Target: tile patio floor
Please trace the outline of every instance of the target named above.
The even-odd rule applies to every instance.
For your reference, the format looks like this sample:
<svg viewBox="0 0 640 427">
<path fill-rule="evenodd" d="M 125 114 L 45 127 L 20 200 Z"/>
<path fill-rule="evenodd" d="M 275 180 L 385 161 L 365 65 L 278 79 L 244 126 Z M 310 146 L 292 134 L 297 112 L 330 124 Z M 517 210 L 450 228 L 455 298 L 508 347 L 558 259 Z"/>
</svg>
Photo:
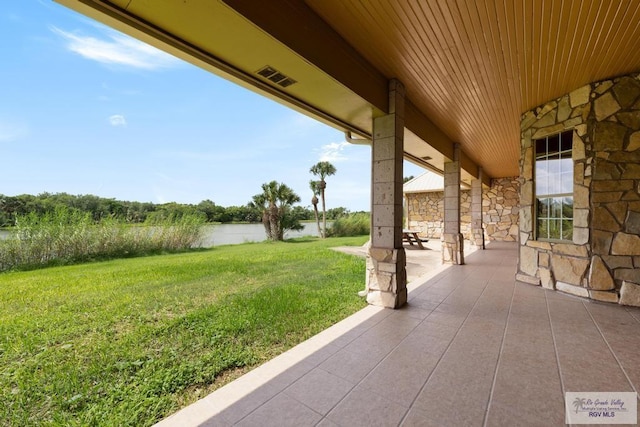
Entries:
<svg viewBox="0 0 640 427">
<path fill-rule="evenodd" d="M 411 426 L 564 426 L 564 391 L 637 391 L 640 387 L 640 309 L 598 303 L 515 282 L 516 244 L 492 243 L 484 250 L 468 255 L 464 266 L 438 266 L 429 275 L 410 283 L 409 304 L 400 310 L 382 309 L 370 306 L 159 423 L 163 426 Z"/>
</svg>

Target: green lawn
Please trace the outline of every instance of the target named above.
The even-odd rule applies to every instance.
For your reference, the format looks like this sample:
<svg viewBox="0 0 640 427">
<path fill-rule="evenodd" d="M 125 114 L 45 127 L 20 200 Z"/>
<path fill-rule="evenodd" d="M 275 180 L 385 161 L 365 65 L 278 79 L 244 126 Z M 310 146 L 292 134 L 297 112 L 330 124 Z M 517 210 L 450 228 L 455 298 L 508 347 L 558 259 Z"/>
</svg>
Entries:
<svg viewBox="0 0 640 427">
<path fill-rule="evenodd" d="M 365 237 L 227 246 L 205 251 L 130 259 L 21 272 L 0 274 L 0 425 L 149 425 L 318 332 L 363 307 L 366 303 L 356 295 L 364 286 L 364 260 L 327 249 L 338 245 L 363 245 Z"/>
</svg>

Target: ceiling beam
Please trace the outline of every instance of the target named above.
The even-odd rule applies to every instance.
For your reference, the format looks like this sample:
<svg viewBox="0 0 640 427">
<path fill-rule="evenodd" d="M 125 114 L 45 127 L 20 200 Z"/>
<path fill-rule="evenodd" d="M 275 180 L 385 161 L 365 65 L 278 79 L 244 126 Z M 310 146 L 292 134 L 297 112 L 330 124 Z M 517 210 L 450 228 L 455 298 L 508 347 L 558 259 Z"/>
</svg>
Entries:
<svg viewBox="0 0 640 427">
<path fill-rule="evenodd" d="M 275 2 L 258 2 L 251 0 L 222 0 L 229 6 L 280 42 L 325 72 L 382 112 L 388 111 L 388 79 L 351 46 L 304 2 L 299 0 L 286 0 Z M 453 141 L 445 134 L 407 98 L 405 113 L 405 127 L 410 130 L 448 159 L 453 159 Z M 465 171 L 474 177 L 478 178 L 478 166 L 465 154 L 461 163 Z"/>
</svg>

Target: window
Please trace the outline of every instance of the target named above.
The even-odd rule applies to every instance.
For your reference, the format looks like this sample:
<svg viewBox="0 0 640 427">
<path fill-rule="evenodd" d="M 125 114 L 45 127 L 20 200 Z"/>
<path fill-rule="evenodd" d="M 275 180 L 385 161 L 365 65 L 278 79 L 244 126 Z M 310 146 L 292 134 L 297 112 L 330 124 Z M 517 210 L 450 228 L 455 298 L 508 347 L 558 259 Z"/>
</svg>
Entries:
<svg viewBox="0 0 640 427">
<path fill-rule="evenodd" d="M 573 131 L 568 131 L 535 141 L 535 182 L 536 204 L 536 234 L 538 239 L 549 240 L 566 240 L 571 241 L 573 236 L 573 176 L 572 143 Z"/>
</svg>

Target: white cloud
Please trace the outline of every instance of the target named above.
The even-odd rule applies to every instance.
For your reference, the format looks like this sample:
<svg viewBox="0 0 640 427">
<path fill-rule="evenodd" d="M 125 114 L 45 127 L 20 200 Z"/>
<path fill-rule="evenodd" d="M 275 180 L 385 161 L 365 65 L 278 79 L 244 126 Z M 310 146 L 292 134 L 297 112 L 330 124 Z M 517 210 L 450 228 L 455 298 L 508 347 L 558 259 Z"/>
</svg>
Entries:
<svg viewBox="0 0 640 427">
<path fill-rule="evenodd" d="M 173 67 L 180 63 L 178 59 L 145 43 L 108 29 L 103 29 L 103 38 L 75 34 L 52 26 L 51 30 L 65 39 L 67 49 L 84 57 L 105 64 L 118 65 L 142 69 L 153 70 Z"/>
<path fill-rule="evenodd" d="M 127 124 L 125 117 L 122 115 L 117 114 L 109 117 L 108 119 L 111 125 L 115 127 L 125 127 Z"/>
<path fill-rule="evenodd" d="M 343 151 L 350 144 L 346 142 L 335 142 L 327 144 L 321 147 L 319 151 L 319 161 L 338 162 L 348 160 Z"/>
<path fill-rule="evenodd" d="M 17 140 L 22 138 L 28 135 L 29 131 L 28 127 L 26 124 L 19 122 L 12 122 L 0 121 L 0 142 L 8 142 Z"/>
</svg>

